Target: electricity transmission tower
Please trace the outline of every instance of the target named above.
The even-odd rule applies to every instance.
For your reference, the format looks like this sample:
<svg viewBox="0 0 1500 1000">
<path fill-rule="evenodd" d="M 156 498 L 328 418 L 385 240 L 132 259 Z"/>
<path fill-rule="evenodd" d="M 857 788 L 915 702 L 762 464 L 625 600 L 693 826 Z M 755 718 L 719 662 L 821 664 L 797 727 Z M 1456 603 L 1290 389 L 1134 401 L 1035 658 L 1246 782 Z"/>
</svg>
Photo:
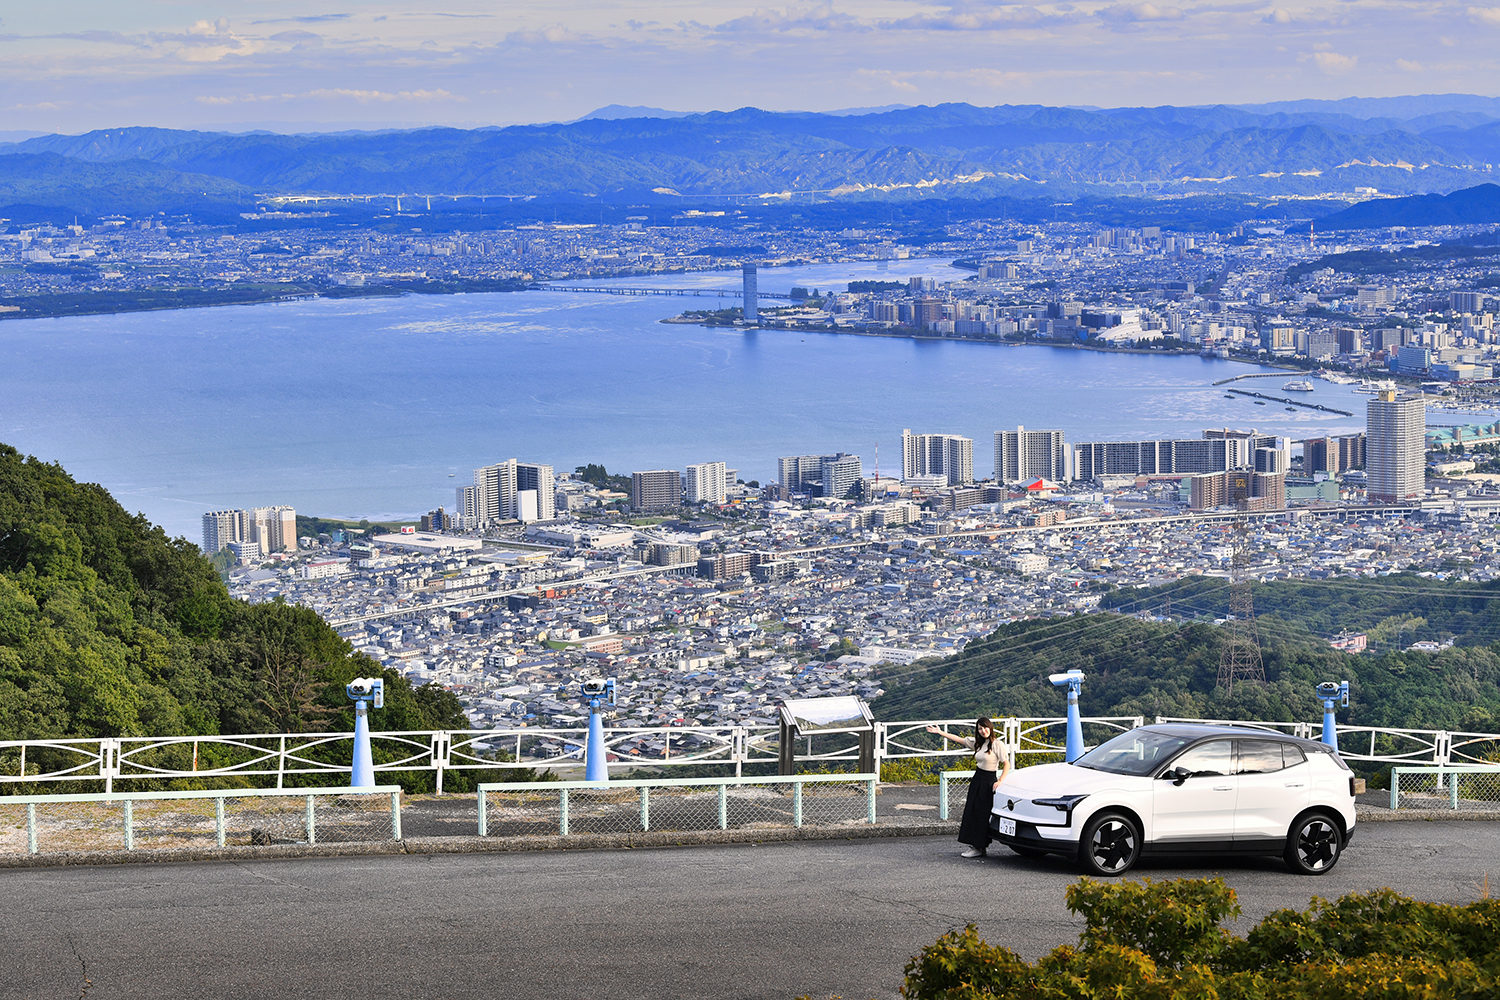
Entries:
<svg viewBox="0 0 1500 1000">
<path fill-rule="evenodd" d="M 1249 561 L 1249 526 L 1242 520 L 1235 529 L 1231 567 L 1229 613 L 1223 627 L 1221 653 L 1217 684 L 1226 694 L 1231 693 L 1238 682 L 1266 680 L 1255 621 L 1248 567 Z"/>
</svg>

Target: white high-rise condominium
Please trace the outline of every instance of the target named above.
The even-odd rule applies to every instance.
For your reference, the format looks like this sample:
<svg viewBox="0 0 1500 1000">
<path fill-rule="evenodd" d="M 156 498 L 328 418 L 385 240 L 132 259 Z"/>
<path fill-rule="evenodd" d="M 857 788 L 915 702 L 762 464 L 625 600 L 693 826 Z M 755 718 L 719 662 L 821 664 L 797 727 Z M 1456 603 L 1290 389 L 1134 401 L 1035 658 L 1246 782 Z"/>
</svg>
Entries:
<svg viewBox="0 0 1500 1000">
<path fill-rule="evenodd" d="M 207 512 L 202 517 L 203 535 L 202 550 L 209 555 L 216 555 L 231 544 L 244 541 L 248 536 L 246 524 L 246 514 L 244 510 L 235 509 Z"/>
<path fill-rule="evenodd" d="M 913 435 L 908 428 L 902 431 L 903 479 L 919 476 L 944 475 L 949 485 L 960 485 L 973 482 L 973 440 L 956 435 L 934 434 Z"/>
<path fill-rule="evenodd" d="M 552 520 L 555 516 L 555 473 L 552 466 L 528 463 L 516 463 L 517 491 L 534 491 L 536 495 L 536 504 L 534 516 L 529 518 L 518 512 L 517 518 L 524 521 L 531 520 Z"/>
<path fill-rule="evenodd" d="M 466 517 L 473 517 L 475 525 L 482 526 L 506 520 L 552 520 L 555 516 L 555 474 L 552 466 L 520 462 L 512 459 L 475 470 L 471 512 L 470 496 L 466 491 L 456 497 L 462 504 L 461 510 Z M 520 491 L 532 491 L 535 495 L 534 505 L 529 501 L 523 511 L 519 497 Z"/>
<path fill-rule="evenodd" d="M 1058 483 L 1067 481 L 1066 454 L 1063 430 L 1027 430 L 1021 425 L 1014 431 L 997 431 L 994 435 L 995 478 L 998 483 L 1028 482 L 1040 477 Z"/>
<path fill-rule="evenodd" d="M 483 526 L 515 518 L 517 498 L 517 461 L 513 459 L 474 470 L 475 495 L 474 514 L 478 525 Z"/>
<path fill-rule="evenodd" d="M 258 508 L 215 511 L 203 514 L 203 552 L 213 555 L 232 545 L 249 546 L 264 554 L 286 551 L 295 551 L 297 546 L 296 519 L 294 507 L 282 505 Z"/>
<path fill-rule="evenodd" d="M 685 482 L 686 502 L 691 503 L 724 503 L 727 499 L 727 467 L 725 462 L 711 462 L 690 465 L 686 468 Z"/>
<path fill-rule="evenodd" d="M 1421 394 L 1384 390 L 1367 403 L 1367 491 L 1369 500 L 1377 502 L 1398 503 L 1421 497 L 1425 489 L 1425 402 Z"/>
</svg>

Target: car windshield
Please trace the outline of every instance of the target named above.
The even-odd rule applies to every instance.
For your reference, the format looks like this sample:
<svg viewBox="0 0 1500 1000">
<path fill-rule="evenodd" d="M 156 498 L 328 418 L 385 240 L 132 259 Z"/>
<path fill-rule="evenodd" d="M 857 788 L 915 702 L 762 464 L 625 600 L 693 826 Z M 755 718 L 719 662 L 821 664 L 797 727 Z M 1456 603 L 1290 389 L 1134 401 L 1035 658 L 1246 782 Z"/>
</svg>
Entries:
<svg viewBox="0 0 1500 1000">
<path fill-rule="evenodd" d="M 1134 730 L 1120 735 L 1093 749 L 1075 761 L 1076 765 L 1113 773 L 1137 775 L 1145 775 L 1190 741 L 1186 738 L 1144 730 Z"/>
</svg>

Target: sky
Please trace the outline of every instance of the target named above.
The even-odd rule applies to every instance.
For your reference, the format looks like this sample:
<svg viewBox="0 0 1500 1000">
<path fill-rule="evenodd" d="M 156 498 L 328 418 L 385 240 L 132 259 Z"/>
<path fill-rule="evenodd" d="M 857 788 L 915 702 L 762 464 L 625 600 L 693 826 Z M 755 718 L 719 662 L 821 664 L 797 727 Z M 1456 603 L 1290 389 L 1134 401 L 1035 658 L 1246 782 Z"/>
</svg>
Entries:
<svg viewBox="0 0 1500 1000">
<path fill-rule="evenodd" d="M 751 106 L 774 110 L 819 110 L 900 104 L 1175 105 L 1455 93 L 1500 95 L 1500 8 L 1443 3 L 1438 0 L 1359 0 L 1325 3 L 1024 3 L 882 0 L 767 6 L 724 0 L 646 0 L 630 3 L 565 0 L 443 0 L 322 5 L 322 0 L 52 0 L 0 5 L 0 131 L 76 132 L 129 125 L 280 130 L 437 125 L 474 126 L 569 120 L 611 103 L 701 112 Z"/>
</svg>

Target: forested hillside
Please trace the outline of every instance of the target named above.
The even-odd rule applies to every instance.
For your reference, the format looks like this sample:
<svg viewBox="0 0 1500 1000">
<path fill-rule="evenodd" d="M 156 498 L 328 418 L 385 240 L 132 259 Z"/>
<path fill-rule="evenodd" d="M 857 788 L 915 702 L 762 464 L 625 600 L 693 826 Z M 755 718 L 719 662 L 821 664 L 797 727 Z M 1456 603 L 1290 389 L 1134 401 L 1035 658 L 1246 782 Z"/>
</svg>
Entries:
<svg viewBox="0 0 1500 1000">
<path fill-rule="evenodd" d="M 250 605 L 232 599 L 209 563 L 187 539 L 172 539 L 141 516 L 130 516 L 101 486 L 77 483 L 59 466 L 24 457 L 13 447 L 0 444 L 0 740 L 51 737 L 286 732 L 353 729 L 352 712 L 342 687 L 355 676 L 380 674 L 380 665 L 356 653 L 311 610 L 280 603 Z M 457 698 L 435 685 L 415 690 L 398 674 L 386 673 L 387 704 L 374 721 L 382 729 L 467 728 Z"/>
<path fill-rule="evenodd" d="M 1368 633 L 1372 649 L 1380 653 L 1404 648 L 1418 640 L 1451 641 L 1460 646 L 1486 646 L 1500 641 L 1500 584 L 1438 579 L 1405 573 L 1379 578 L 1338 577 L 1325 580 L 1293 580 L 1251 585 L 1256 613 L 1278 619 L 1319 636 L 1330 637 L 1343 631 Z M 1101 607 L 1131 613 L 1168 614 L 1173 617 L 1222 617 L 1228 612 L 1228 582 L 1218 577 L 1179 580 L 1155 588 L 1126 588 L 1105 594 Z M 1270 619 L 1263 627 L 1274 631 L 1281 623 Z"/>
<path fill-rule="evenodd" d="M 1323 714 L 1313 686 L 1322 680 L 1350 680 L 1352 708 L 1339 714 L 1349 724 L 1491 732 L 1500 731 L 1500 645 L 1456 647 L 1437 654 L 1405 653 L 1365 656 L 1341 653 L 1294 624 L 1266 615 L 1258 620 L 1267 682 L 1237 685 L 1230 696 L 1215 688 L 1220 654 L 1220 628 L 1210 623 L 1158 623 L 1112 612 L 1013 622 L 948 659 L 887 670 L 880 679 L 887 692 L 871 705 L 877 718 L 887 720 L 991 716 L 1054 717 L 1065 713 L 1065 698 L 1047 681 L 1048 674 L 1078 668 L 1087 674 L 1080 702 L 1085 715 L 1133 715 L 1318 722 Z"/>
</svg>

